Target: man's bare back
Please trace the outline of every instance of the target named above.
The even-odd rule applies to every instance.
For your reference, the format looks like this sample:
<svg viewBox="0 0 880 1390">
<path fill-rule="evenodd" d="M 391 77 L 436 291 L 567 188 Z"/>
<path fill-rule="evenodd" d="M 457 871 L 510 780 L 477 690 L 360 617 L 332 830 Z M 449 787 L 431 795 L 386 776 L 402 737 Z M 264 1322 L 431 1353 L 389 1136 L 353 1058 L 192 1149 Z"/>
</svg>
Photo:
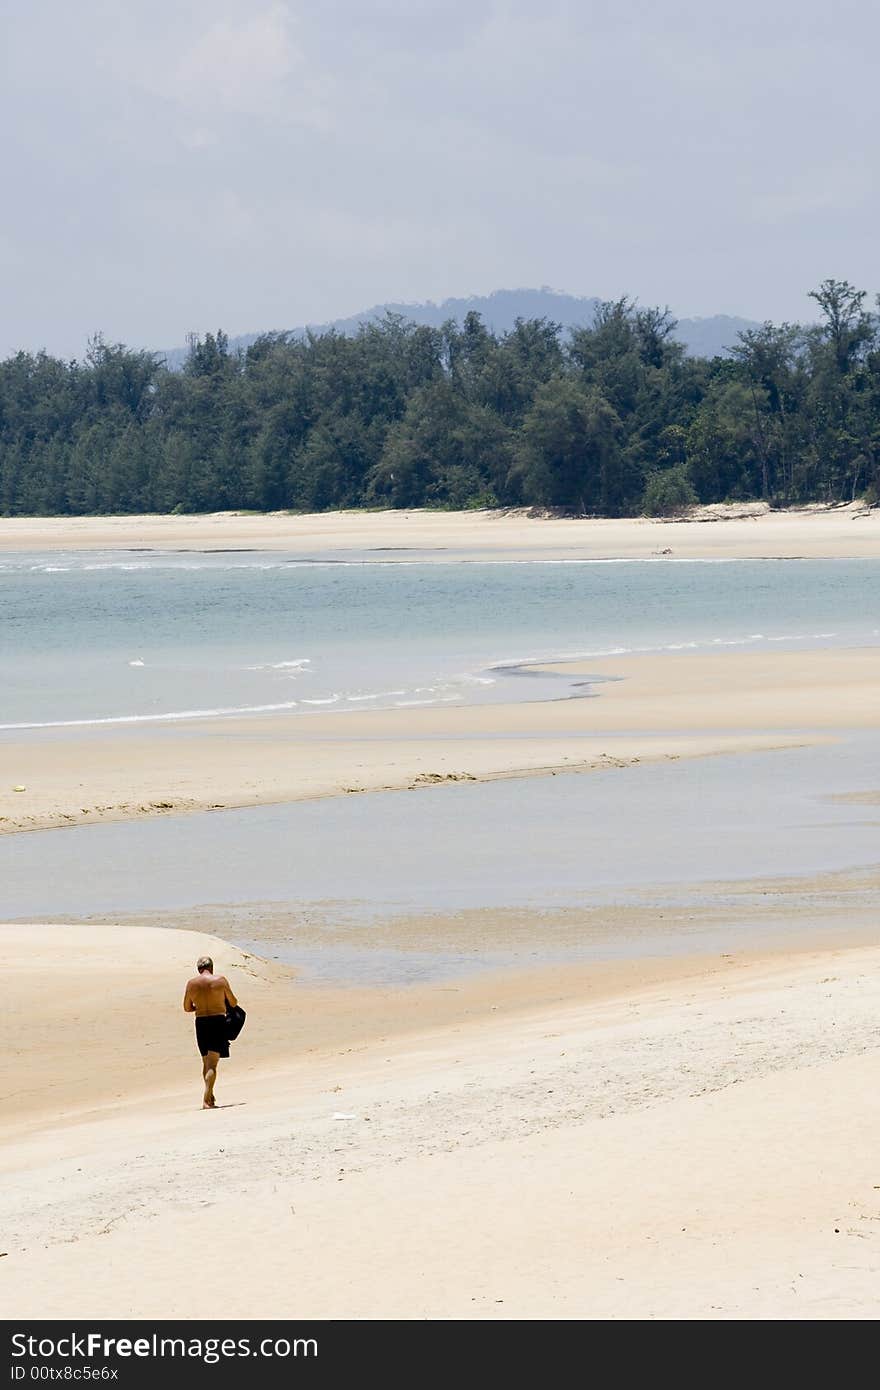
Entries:
<svg viewBox="0 0 880 1390">
<path fill-rule="evenodd" d="M 237 1002 L 226 977 L 205 971 L 191 978 L 187 983 L 183 1006 L 185 1011 L 194 1013 L 200 1017 L 225 1014 L 227 1001 L 234 1006 Z"/>
</svg>

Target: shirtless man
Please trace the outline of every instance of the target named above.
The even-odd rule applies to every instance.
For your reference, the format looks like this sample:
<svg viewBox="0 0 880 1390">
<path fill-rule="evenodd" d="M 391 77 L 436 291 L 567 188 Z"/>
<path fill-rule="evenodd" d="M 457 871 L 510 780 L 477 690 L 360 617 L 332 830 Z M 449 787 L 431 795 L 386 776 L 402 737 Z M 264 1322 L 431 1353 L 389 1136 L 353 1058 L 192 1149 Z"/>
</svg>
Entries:
<svg viewBox="0 0 880 1390">
<path fill-rule="evenodd" d="M 204 1093 L 203 1109 L 215 1108 L 214 1089 L 219 1059 L 229 1057 L 229 1044 L 226 1021 L 226 1005 L 236 1005 L 237 1001 L 225 976 L 215 975 L 212 958 L 203 955 L 197 962 L 197 974 L 187 982 L 183 1003 L 183 1011 L 195 1013 L 196 1041 L 203 1060 Z"/>
</svg>

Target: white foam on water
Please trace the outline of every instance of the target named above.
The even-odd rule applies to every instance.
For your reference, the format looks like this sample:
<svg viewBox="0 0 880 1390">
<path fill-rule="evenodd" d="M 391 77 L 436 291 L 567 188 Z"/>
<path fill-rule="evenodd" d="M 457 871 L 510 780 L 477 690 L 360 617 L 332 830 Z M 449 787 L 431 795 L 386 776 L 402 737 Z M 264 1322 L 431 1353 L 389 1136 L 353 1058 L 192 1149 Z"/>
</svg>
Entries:
<svg viewBox="0 0 880 1390">
<path fill-rule="evenodd" d="M 0 723 L 0 731 L 15 731 L 19 730 L 137 724 L 145 723 L 168 722 L 219 717 L 231 717 L 250 714 L 279 712 L 295 708 L 299 702 L 290 701 L 281 703 L 230 707 L 218 707 L 170 712 L 159 714 L 144 714 L 36 722 Z"/>
<path fill-rule="evenodd" d="M 84 572 L 115 570 L 125 572 L 141 571 L 156 568 L 148 563 L 142 562 L 103 562 L 99 563 L 85 564 L 81 567 Z"/>
<path fill-rule="evenodd" d="M 761 633 L 756 633 L 734 638 L 710 637 L 660 645 L 642 645 L 609 647 L 562 653 L 550 653 L 517 658 L 507 658 L 492 663 L 487 669 L 503 673 L 525 667 L 563 664 L 597 658 L 696 650 L 707 650 L 713 647 L 738 647 L 752 645 L 763 642 L 799 642 L 834 639 L 839 635 L 835 632 L 820 632 L 769 636 Z"/>
<path fill-rule="evenodd" d="M 406 694 L 404 689 L 391 691 L 366 694 L 348 695 L 344 698 L 350 702 L 362 702 L 394 697 Z"/>
<path fill-rule="evenodd" d="M 660 565 L 726 565 L 770 563 L 779 557 L 696 557 L 671 555 L 631 556 L 569 556 L 522 558 L 492 558 L 445 554 L 428 558 L 399 558 L 388 555 L 367 555 L 354 558 L 290 558 L 281 551 L 276 559 L 265 556 L 244 559 L 223 559 L 215 552 L 188 552 L 186 558 L 164 552 L 152 552 L 133 558 L 112 553 L 112 558 L 94 560 L 77 554 L 65 555 L 66 564 L 37 564 L 9 558 L 0 563 L 0 569 L 9 570 L 25 569 L 46 574 L 77 572 L 201 571 L 212 574 L 247 570 L 258 571 L 378 567 L 416 567 L 431 568 L 456 566 L 477 567 Z"/>
<path fill-rule="evenodd" d="M 263 663 L 246 666 L 244 669 L 251 671 L 284 670 L 289 670 L 300 671 L 307 666 L 311 664 L 311 658 L 302 658 L 298 659 L 268 663 Z"/>
<path fill-rule="evenodd" d="M 779 557 L 690 557 L 670 555 L 652 555 L 650 556 L 600 557 L 560 557 L 544 558 L 475 560 L 470 562 L 475 565 L 506 565 L 510 566 L 539 565 L 548 566 L 581 565 L 699 564 L 712 565 L 754 563 L 762 563 Z"/>
</svg>

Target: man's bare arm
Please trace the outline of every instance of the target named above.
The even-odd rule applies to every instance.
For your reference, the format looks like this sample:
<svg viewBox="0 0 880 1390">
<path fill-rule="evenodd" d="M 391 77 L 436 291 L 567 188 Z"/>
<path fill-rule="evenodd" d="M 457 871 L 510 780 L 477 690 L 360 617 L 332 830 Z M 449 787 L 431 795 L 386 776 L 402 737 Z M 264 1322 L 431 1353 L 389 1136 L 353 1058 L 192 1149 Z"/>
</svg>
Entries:
<svg viewBox="0 0 880 1390">
<path fill-rule="evenodd" d="M 238 1002 L 232 991 L 228 981 L 224 976 L 223 981 L 226 999 L 231 1006 L 236 1006 Z"/>
<path fill-rule="evenodd" d="M 183 1001 L 183 1011 L 190 1012 L 195 1010 L 195 1005 L 191 996 L 191 982 L 188 981 Z"/>
</svg>

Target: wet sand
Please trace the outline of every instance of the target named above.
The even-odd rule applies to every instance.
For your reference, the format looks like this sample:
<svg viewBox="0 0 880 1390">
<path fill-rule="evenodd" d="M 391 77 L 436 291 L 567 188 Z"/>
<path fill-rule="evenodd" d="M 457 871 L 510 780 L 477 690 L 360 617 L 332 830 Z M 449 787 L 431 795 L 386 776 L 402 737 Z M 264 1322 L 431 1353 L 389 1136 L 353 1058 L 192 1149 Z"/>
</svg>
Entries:
<svg viewBox="0 0 880 1390">
<path fill-rule="evenodd" d="M 875 729 L 880 725 L 880 647 L 776 653 L 665 654 L 611 658 L 567 669 L 573 678 L 606 677 L 591 688 L 595 697 L 506 705 L 383 710 L 339 715 L 278 715 L 195 720 L 179 725 L 138 726 L 136 734 L 124 728 L 14 731 L 0 738 L 0 833 L 387 790 L 405 790 L 448 781 L 481 780 L 626 766 L 633 763 L 801 746 L 833 737 L 836 728 Z"/>
</svg>

